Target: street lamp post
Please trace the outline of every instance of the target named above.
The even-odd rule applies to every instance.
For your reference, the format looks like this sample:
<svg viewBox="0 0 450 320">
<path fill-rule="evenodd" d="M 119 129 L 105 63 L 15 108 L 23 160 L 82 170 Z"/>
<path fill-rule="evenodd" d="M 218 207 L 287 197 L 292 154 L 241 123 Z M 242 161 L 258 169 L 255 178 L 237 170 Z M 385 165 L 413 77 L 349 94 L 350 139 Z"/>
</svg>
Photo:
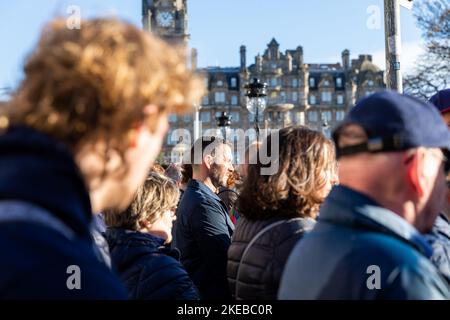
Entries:
<svg viewBox="0 0 450 320">
<path fill-rule="evenodd" d="M 231 123 L 231 119 L 232 117 L 228 115 L 227 114 L 226 112 L 222 112 L 220 116 L 216 117 L 217 125 L 220 129 L 221 128 L 224 139 L 225 140 L 227 140 L 227 131 L 229 130 Z"/>
<path fill-rule="evenodd" d="M 324 117 L 324 113 L 321 111 L 322 124 L 320 125 L 322 126 L 321 130 L 322 134 L 328 138 L 327 131 L 328 128 L 329 130 L 329 126 L 330 127 L 326 117 Z"/>
<path fill-rule="evenodd" d="M 400 27 L 400 0 L 384 0 L 385 42 L 386 70 L 387 74 L 386 81 L 387 88 L 403 93 L 402 76 L 400 66 L 401 40 Z"/>
<path fill-rule="evenodd" d="M 254 116 L 254 127 L 256 132 L 257 142 L 259 142 L 259 135 L 260 131 L 259 122 L 259 117 L 263 115 L 264 110 L 266 106 L 267 87 L 267 83 L 261 83 L 258 78 L 254 78 L 253 81 L 245 86 L 247 99 L 247 108 L 250 113 Z"/>
</svg>

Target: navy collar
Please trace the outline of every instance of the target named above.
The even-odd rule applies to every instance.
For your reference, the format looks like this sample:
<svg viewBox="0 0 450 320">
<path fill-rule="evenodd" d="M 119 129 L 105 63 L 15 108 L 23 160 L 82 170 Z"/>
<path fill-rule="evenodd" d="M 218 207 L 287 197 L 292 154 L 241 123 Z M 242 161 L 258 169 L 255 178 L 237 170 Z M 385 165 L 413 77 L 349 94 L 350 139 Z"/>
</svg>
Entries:
<svg viewBox="0 0 450 320">
<path fill-rule="evenodd" d="M 151 244 L 153 247 L 158 248 L 165 245 L 165 239 L 161 238 L 162 237 L 155 236 L 149 233 L 145 233 L 133 230 L 126 229 L 114 227 L 109 227 L 105 230 L 109 237 L 114 238 L 117 243 L 125 243 L 130 242 L 143 243 L 147 245 Z"/>
<path fill-rule="evenodd" d="M 362 226 L 367 229 L 391 235 L 399 238 L 410 245 L 414 247 L 428 258 L 432 256 L 432 249 L 428 244 L 425 238 L 411 225 L 402 218 L 393 212 L 383 207 L 372 199 L 361 193 L 347 187 L 341 185 L 333 188 L 324 203 L 319 214 L 318 221 L 325 221 L 353 226 Z"/>
<path fill-rule="evenodd" d="M 84 237 L 89 237 L 89 228 L 92 218 L 90 199 L 84 180 L 75 162 L 72 154 L 66 146 L 49 136 L 24 126 L 12 126 L 0 136 L 0 198 L 8 200 L 19 200 L 32 203 L 46 209 L 50 213 L 61 220 L 77 234 Z"/>
<path fill-rule="evenodd" d="M 191 179 L 188 183 L 187 188 L 192 188 L 198 190 L 202 193 L 205 194 L 209 197 L 211 197 L 220 202 L 222 201 L 218 195 L 211 190 L 207 185 L 200 181 L 193 179 Z"/>
</svg>

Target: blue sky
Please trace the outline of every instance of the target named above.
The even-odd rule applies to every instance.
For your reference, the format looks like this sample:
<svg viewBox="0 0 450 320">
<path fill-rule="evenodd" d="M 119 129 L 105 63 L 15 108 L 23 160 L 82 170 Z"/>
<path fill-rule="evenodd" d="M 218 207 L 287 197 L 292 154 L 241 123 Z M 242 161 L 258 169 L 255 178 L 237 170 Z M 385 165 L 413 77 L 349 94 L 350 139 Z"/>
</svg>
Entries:
<svg viewBox="0 0 450 320">
<path fill-rule="evenodd" d="M 383 0 L 256 0 L 188 0 L 189 31 L 191 35 L 190 46 L 198 49 L 199 66 L 239 66 L 239 46 L 243 44 L 247 46 L 247 64 L 253 63 L 254 57 L 259 51 L 261 54 L 274 36 L 280 44 L 281 51 L 295 48 L 299 45 L 303 46 L 306 63 L 339 62 L 342 49 L 349 48 L 352 59 L 363 53 L 373 54 L 375 63 L 384 68 L 384 39 Z M 141 26 L 141 0 L 41 0 L 37 1 L 21 0 L 10 1 L 0 0 L 0 38 L 2 42 L 0 53 L 0 87 L 15 87 L 22 76 L 21 71 L 24 59 L 33 47 L 45 22 L 55 15 L 67 15 L 67 8 L 72 5 L 80 6 L 82 17 L 115 15 Z M 401 8 L 401 24 L 403 52 L 402 66 L 408 70 L 414 65 L 415 57 L 421 52 L 420 41 L 420 31 L 416 26 L 411 11 Z M 380 15 L 380 28 L 377 28 L 376 13 L 378 7 Z"/>
</svg>

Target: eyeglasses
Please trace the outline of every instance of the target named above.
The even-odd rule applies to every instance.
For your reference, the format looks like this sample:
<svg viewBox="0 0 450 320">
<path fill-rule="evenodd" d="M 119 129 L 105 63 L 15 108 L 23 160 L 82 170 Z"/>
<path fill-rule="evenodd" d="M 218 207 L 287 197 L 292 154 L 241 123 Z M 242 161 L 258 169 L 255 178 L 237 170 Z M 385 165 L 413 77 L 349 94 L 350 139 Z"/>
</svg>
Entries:
<svg viewBox="0 0 450 320">
<path fill-rule="evenodd" d="M 444 169 L 446 176 L 448 176 L 450 172 L 450 152 L 446 150 L 442 150 L 443 155 L 444 159 Z"/>
<path fill-rule="evenodd" d="M 443 149 L 442 150 L 442 154 L 443 158 L 442 160 L 444 164 L 444 171 L 446 178 L 447 187 L 450 188 L 450 176 L 449 178 L 450 170 L 450 151 Z"/>
<path fill-rule="evenodd" d="M 450 152 L 444 149 L 441 149 L 442 153 L 440 157 L 438 158 L 442 161 L 443 165 L 444 173 L 446 177 L 446 183 L 448 188 L 450 189 L 450 179 L 449 175 L 450 171 Z M 433 152 L 432 154 L 436 156 L 437 156 L 437 154 Z"/>
<path fill-rule="evenodd" d="M 444 149 L 441 149 L 442 152 L 440 157 L 439 157 L 443 164 L 444 170 L 445 175 L 448 176 L 450 172 L 450 155 L 448 151 Z M 433 152 L 432 153 L 432 154 L 437 156 L 437 154 Z"/>
</svg>

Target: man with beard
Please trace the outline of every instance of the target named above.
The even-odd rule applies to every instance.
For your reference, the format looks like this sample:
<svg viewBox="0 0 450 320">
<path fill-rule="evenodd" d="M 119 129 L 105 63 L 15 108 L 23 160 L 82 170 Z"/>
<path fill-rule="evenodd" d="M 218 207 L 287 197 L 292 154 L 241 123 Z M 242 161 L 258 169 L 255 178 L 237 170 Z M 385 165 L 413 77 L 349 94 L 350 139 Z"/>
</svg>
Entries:
<svg viewBox="0 0 450 320">
<path fill-rule="evenodd" d="M 177 210 L 177 222 L 175 226 L 173 246 L 181 250 L 181 261 L 199 290 L 203 299 L 210 300 L 228 300 L 230 296 L 226 275 L 227 253 L 234 227 L 230 219 L 225 205 L 217 195 L 219 188 L 226 185 L 227 179 L 233 171 L 231 147 L 221 138 L 213 137 L 200 137 L 191 148 L 191 158 L 193 174 Z"/>
</svg>

